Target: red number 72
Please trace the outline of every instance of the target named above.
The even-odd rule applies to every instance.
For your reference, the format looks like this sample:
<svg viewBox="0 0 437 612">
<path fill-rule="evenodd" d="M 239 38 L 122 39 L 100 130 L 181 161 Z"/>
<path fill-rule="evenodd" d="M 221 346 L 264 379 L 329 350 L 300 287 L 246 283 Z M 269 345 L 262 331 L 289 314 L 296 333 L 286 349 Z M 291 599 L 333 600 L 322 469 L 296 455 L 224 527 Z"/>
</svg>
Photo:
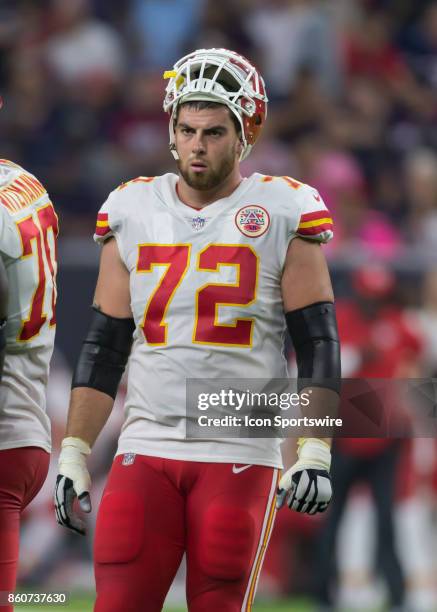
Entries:
<svg viewBox="0 0 437 612">
<path fill-rule="evenodd" d="M 232 323 L 218 323 L 218 313 L 220 306 L 248 306 L 255 301 L 258 278 L 258 257 L 249 245 L 233 245 L 211 244 L 199 253 L 197 259 L 197 270 L 204 271 L 218 272 L 221 266 L 233 266 L 236 270 L 236 281 L 232 283 L 208 283 L 198 289 L 194 298 L 194 308 L 195 318 L 192 339 L 194 343 L 243 347 L 251 347 L 254 320 L 249 317 L 241 317 L 234 319 Z M 147 303 L 141 327 L 147 343 L 153 345 L 166 345 L 168 326 L 165 320 L 168 308 L 174 295 L 189 267 L 191 246 L 186 244 L 163 245 L 159 244 L 144 244 L 139 246 L 137 273 L 149 273 L 156 266 L 164 266 L 166 269 Z"/>
</svg>

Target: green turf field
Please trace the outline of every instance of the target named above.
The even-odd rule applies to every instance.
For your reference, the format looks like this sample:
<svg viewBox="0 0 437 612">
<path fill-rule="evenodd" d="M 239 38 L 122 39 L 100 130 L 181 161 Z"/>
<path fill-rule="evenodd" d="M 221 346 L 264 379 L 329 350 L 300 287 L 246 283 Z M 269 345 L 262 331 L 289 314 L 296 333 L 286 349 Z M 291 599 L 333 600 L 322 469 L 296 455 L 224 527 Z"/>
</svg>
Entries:
<svg viewBox="0 0 437 612">
<path fill-rule="evenodd" d="M 15 612 L 92 612 L 94 598 L 90 595 L 79 595 L 70 597 L 68 604 L 60 605 L 15 605 Z M 309 604 L 302 600 L 293 599 L 276 603 L 259 603 L 254 605 L 253 612 L 307 612 L 312 609 Z M 163 612 L 186 612 L 186 607 L 165 607 Z"/>
</svg>

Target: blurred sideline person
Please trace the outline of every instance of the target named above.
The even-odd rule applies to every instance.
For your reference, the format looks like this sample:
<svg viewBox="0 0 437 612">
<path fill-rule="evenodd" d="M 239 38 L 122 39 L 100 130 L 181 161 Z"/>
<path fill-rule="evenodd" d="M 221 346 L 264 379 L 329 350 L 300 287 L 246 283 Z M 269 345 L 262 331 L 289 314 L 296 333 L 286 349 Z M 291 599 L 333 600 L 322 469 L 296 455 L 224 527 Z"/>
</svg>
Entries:
<svg viewBox="0 0 437 612">
<path fill-rule="evenodd" d="M 0 261 L 6 272 L 9 288 L 9 296 L 5 322 L 1 311 L 0 316 L 5 345 L 3 376 L 0 385 L 0 592 L 15 591 L 19 541 L 20 515 L 39 491 L 47 475 L 51 448 L 50 422 L 46 412 L 46 388 L 54 342 L 56 321 L 55 317 L 58 219 L 44 186 L 34 176 L 19 166 L 7 160 L 0 160 Z M 5 606 L 4 610 L 12 610 L 12 606 Z"/>
<path fill-rule="evenodd" d="M 184 553 L 187 559 L 187 599 L 190 612 L 250 610 L 278 504 L 311 514 L 325 510 L 331 498 L 330 470 L 330 440 L 308 436 L 300 440 L 297 461 L 280 479 L 280 450 L 277 438 L 186 438 L 186 378 L 286 378 L 283 338 L 287 324 L 297 352 L 300 378 L 310 378 L 313 396 L 338 402 L 339 348 L 331 282 L 320 244 L 332 237 L 332 221 L 317 191 L 288 177 L 273 177 L 256 173 L 245 179 L 240 175 L 239 162 L 248 155 L 264 123 L 268 106 L 263 79 L 244 57 L 224 49 L 197 50 L 177 62 L 164 76 L 169 79 L 163 108 L 170 113 L 170 147 L 180 172 L 152 178 L 138 177 L 112 192 L 98 214 L 95 240 L 103 245 L 91 325 L 75 370 L 66 437 L 63 441 L 55 494 L 57 521 L 82 534 L 85 526 L 72 507 L 76 494 L 84 511 L 90 511 L 90 480 L 85 460 L 110 413 L 120 377 L 130 354 L 125 419 L 115 458 L 98 513 L 94 553 L 98 611 L 160 611 Z"/>
<path fill-rule="evenodd" d="M 333 585 L 336 567 L 332 557 L 344 511 L 350 494 L 358 484 L 366 484 L 371 492 L 376 516 L 376 556 L 371 571 L 384 577 L 388 591 L 389 604 L 397 609 L 405 604 L 405 581 L 399 557 L 394 525 L 394 508 L 397 478 L 400 468 L 401 457 L 405 457 L 402 474 L 405 482 L 408 471 L 406 466 L 411 464 L 411 442 L 409 438 L 340 438 L 333 444 L 332 477 L 336 494 L 319 537 L 318 556 L 315 569 L 316 583 L 316 593 L 321 609 L 331 609 L 335 600 Z M 379 264 L 368 264 L 353 273 L 354 300 L 338 300 L 337 307 L 342 354 L 343 373 L 347 372 L 348 377 L 359 379 L 382 378 L 386 379 L 416 377 L 420 375 L 419 364 L 423 347 L 421 338 L 405 313 L 396 302 L 394 294 L 395 276 L 389 269 Z M 410 420 L 395 389 L 389 389 L 390 393 L 385 399 L 385 404 L 395 411 L 390 418 L 395 431 L 410 430 Z M 355 587 L 355 601 L 359 598 Z"/>
</svg>

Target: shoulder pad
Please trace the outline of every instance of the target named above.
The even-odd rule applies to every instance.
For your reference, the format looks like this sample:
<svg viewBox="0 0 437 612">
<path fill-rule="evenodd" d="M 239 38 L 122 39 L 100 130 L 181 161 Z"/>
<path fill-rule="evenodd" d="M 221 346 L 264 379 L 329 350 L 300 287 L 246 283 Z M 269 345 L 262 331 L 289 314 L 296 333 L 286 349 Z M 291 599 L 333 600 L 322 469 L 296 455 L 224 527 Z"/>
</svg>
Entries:
<svg viewBox="0 0 437 612">
<path fill-rule="evenodd" d="M 121 185 L 116 188 L 116 192 L 122 190 L 131 185 L 137 183 L 150 183 L 157 177 L 147 177 L 142 176 L 135 178 L 126 182 L 121 184 Z"/>
</svg>

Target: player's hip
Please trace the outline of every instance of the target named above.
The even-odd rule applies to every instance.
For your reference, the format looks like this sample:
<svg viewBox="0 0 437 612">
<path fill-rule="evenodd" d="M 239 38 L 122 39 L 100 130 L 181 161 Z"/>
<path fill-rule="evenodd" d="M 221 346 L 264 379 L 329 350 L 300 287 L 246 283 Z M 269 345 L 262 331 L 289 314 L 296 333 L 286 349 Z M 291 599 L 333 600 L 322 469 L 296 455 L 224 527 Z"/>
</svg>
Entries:
<svg viewBox="0 0 437 612">
<path fill-rule="evenodd" d="M 116 456 L 121 456 L 127 454 L 151 457 L 191 463 L 224 464 L 239 464 L 277 468 L 282 468 L 282 459 L 280 449 L 280 440 L 276 438 L 259 439 L 255 438 L 220 438 L 207 440 L 186 438 L 182 432 L 166 428 L 161 437 L 157 435 L 151 436 L 147 427 L 140 427 L 137 421 L 137 427 L 124 428 L 119 440 Z"/>
<path fill-rule="evenodd" d="M 27 505 L 39 491 L 44 483 L 49 469 L 50 456 L 48 452 L 42 448 L 37 446 L 28 446 L 24 447 L 5 449 L 0 449 L 0 504 L 2 508 L 6 506 L 13 508 L 17 507 L 21 512 Z"/>
</svg>

